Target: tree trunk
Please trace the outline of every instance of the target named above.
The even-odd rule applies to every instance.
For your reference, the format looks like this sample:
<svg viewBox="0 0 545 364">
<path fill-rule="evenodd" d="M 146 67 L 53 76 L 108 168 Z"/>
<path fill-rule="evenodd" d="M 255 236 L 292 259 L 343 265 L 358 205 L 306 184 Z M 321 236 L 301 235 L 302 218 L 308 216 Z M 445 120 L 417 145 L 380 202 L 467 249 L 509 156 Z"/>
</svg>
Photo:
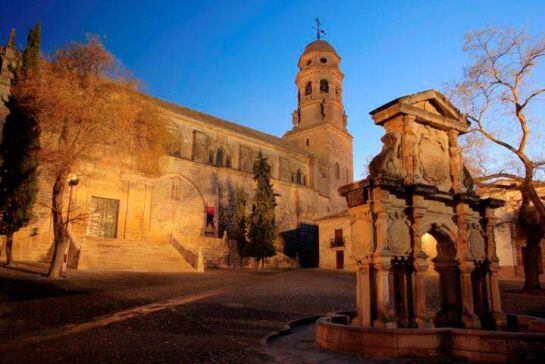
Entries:
<svg viewBox="0 0 545 364">
<path fill-rule="evenodd" d="M 12 252 L 13 244 L 13 233 L 8 233 L 6 236 L 6 261 L 8 266 L 13 265 L 13 250 Z"/>
<path fill-rule="evenodd" d="M 67 240 L 65 236 L 65 223 L 62 216 L 63 208 L 63 196 L 66 177 L 61 174 L 56 177 L 52 192 L 52 208 L 53 220 L 54 242 L 54 250 L 48 274 L 48 278 L 56 278 L 60 277 Z"/>
<path fill-rule="evenodd" d="M 525 278 L 524 292 L 529 293 L 539 293 L 541 289 L 539 278 L 541 262 L 541 250 L 540 243 L 544 235 L 543 230 L 534 226 L 529 226 L 527 230 L 527 235 L 526 248 L 523 257 L 523 263 Z"/>
</svg>

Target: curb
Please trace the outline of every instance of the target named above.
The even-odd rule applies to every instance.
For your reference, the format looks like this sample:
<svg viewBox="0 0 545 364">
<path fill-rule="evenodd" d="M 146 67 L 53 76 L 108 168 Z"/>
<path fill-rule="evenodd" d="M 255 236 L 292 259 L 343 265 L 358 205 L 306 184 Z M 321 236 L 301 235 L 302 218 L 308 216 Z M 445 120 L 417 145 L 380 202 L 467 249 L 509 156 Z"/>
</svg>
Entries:
<svg viewBox="0 0 545 364">
<path fill-rule="evenodd" d="M 267 346 L 270 341 L 286 335 L 290 334 L 294 328 L 315 323 L 319 318 L 323 317 L 323 315 L 318 315 L 316 316 L 311 316 L 291 321 L 280 330 L 272 332 L 260 340 L 260 342 L 263 346 Z"/>
</svg>

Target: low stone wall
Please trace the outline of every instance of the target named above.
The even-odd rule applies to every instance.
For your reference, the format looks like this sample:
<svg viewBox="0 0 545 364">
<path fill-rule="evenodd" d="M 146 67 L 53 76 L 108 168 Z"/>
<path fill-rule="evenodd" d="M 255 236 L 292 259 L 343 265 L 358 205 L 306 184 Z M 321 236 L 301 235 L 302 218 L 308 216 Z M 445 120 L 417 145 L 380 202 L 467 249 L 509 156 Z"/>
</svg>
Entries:
<svg viewBox="0 0 545 364">
<path fill-rule="evenodd" d="M 349 325 L 350 317 L 346 315 L 334 315 L 317 320 L 316 342 L 322 348 L 364 356 L 393 358 L 398 357 L 413 357 L 431 358 L 439 355 L 464 358 L 471 361 L 492 362 L 503 362 L 533 360 L 540 362 L 545 361 L 545 332 L 517 332 L 474 330 L 445 328 L 427 329 L 399 329 L 369 328 Z M 533 322 L 533 328 L 539 328 L 536 322 L 545 322 L 545 320 L 523 317 L 514 317 L 519 323 L 521 329 L 532 328 L 524 326 L 529 321 Z"/>
</svg>

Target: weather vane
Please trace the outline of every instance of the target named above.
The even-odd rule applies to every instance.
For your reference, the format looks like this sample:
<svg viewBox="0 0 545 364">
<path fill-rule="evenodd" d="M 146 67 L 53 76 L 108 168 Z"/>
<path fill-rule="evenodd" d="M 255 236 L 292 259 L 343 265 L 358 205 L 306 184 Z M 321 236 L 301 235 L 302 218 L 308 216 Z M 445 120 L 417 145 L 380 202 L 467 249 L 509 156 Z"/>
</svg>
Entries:
<svg viewBox="0 0 545 364">
<path fill-rule="evenodd" d="M 321 34 L 324 34 L 325 36 L 326 32 L 322 29 L 321 28 L 321 23 L 318 17 L 314 19 L 316 26 L 312 28 L 316 30 L 316 34 L 317 40 L 320 40 L 321 36 Z"/>
</svg>

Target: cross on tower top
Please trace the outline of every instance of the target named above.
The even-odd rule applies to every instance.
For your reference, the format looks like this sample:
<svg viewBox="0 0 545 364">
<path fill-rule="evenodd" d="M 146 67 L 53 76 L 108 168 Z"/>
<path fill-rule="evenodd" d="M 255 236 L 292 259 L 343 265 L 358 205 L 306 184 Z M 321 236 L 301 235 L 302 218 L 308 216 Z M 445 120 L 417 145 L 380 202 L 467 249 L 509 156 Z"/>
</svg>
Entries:
<svg viewBox="0 0 545 364">
<path fill-rule="evenodd" d="M 321 36 L 321 34 L 324 34 L 325 36 L 326 32 L 322 29 L 321 28 L 321 23 L 318 17 L 314 19 L 314 21 L 316 24 L 316 26 L 312 28 L 316 30 L 316 34 L 317 40 L 320 40 Z"/>
</svg>

